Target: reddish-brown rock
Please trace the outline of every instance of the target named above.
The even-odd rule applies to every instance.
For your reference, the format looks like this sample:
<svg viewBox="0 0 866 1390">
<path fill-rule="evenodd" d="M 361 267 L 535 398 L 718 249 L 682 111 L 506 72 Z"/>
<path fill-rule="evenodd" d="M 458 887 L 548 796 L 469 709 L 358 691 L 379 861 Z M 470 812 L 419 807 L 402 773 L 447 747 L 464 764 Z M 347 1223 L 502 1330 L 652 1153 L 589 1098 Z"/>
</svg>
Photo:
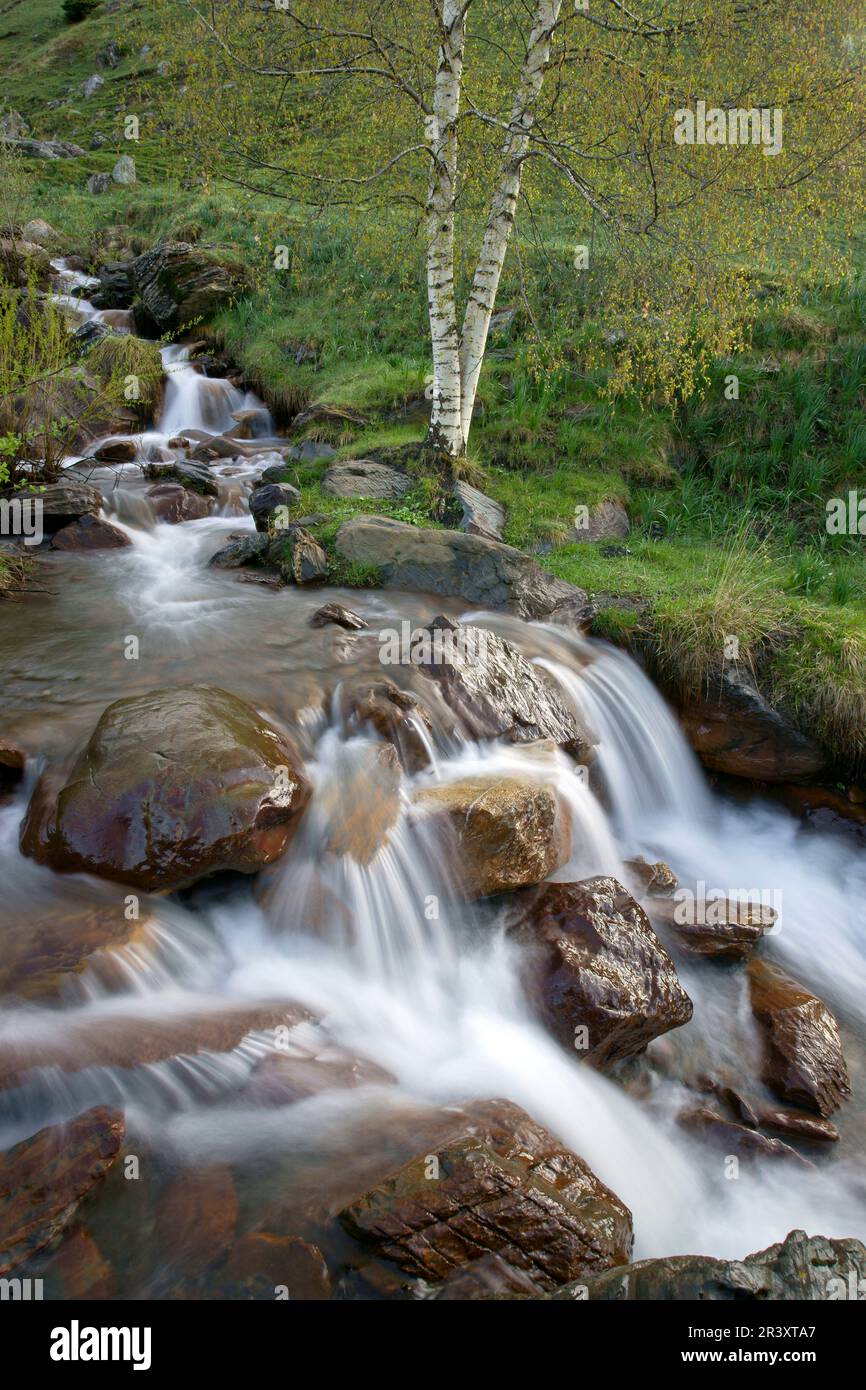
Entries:
<svg viewBox="0 0 866 1390">
<path fill-rule="evenodd" d="M 764 1081 L 782 1099 L 795 1103 L 826 1118 L 833 1113 L 850 1093 L 850 1084 L 836 1019 L 823 1002 L 773 964 L 755 959 L 748 967 L 750 995 L 753 1012 L 763 1026 L 765 1036 Z"/>
<path fill-rule="evenodd" d="M 518 897 L 510 929 L 529 947 L 526 972 L 530 993 L 555 1036 L 569 1048 L 584 1040 L 589 1044 L 578 1053 L 597 1067 L 642 1051 L 653 1038 L 690 1021 L 694 1006 L 679 981 L 672 961 L 653 931 L 646 913 L 614 877 L 598 877 L 576 883 L 546 883 Z M 576 1031 L 586 1028 L 585 1040 Z"/>
<path fill-rule="evenodd" d="M 156 1225 L 161 1255 L 171 1262 L 174 1270 L 189 1274 L 200 1273 L 223 1255 L 234 1239 L 238 1215 L 238 1201 L 231 1170 L 226 1164 L 211 1168 L 185 1169 L 170 1182 L 160 1198 L 156 1214 Z"/>
<path fill-rule="evenodd" d="M 175 524 L 209 516 L 214 508 L 214 499 L 174 483 L 163 483 L 149 488 L 146 494 L 156 518 L 164 523 Z"/>
<path fill-rule="evenodd" d="M 719 1146 L 725 1154 L 733 1154 L 748 1160 L 757 1158 L 782 1159 L 811 1167 L 793 1148 L 777 1139 L 770 1139 L 751 1128 L 727 1120 L 708 1107 L 699 1107 L 682 1112 L 678 1118 L 682 1126 Z"/>
<path fill-rule="evenodd" d="M 350 1233 L 410 1274 L 437 1281 L 491 1251 L 546 1290 L 627 1261 L 632 1244 L 631 1213 L 582 1161 L 518 1107 L 504 1100 L 473 1103 L 456 1119 L 453 1134 L 432 1153 L 422 1153 L 342 1210 L 341 1221 Z"/>
<path fill-rule="evenodd" d="M 682 710 L 682 723 L 686 735 L 705 766 L 713 770 L 758 781 L 791 782 L 815 777 L 824 767 L 824 755 L 811 740 L 790 725 L 746 679 L 729 670 L 722 676 L 717 686 L 704 697 L 689 701 Z"/>
<path fill-rule="evenodd" d="M 118 1157 L 125 1132 L 124 1116 L 121 1111 L 101 1106 L 88 1110 L 68 1123 L 49 1126 L 0 1155 L 0 1276 L 3 1276 L 55 1239 L 70 1221 L 84 1196 L 101 1180 Z"/>
<path fill-rule="evenodd" d="M 173 889 L 218 871 L 254 872 L 280 855 L 290 841 L 311 792 L 298 755 L 289 740 L 240 699 L 213 687 L 192 686 L 158 690 L 113 703 L 104 711 L 87 746 L 64 785 L 52 796 L 48 778 L 35 794 L 22 830 L 21 850 L 60 871 L 87 872 L 147 890 Z"/>
<path fill-rule="evenodd" d="M 322 1301 L 330 1298 L 331 1286 L 326 1263 L 319 1247 L 296 1236 L 281 1236 L 265 1232 L 244 1235 L 233 1247 L 225 1265 L 217 1277 L 217 1296 L 224 1299 L 239 1300 L 264 1300 L 287 1299 L 291 1301 Z"/>
<path fill-rule="evenodd" d="M 122 531 L 96 515 L 86 514 L 78 520 L 64 527 L 53 535 L 51 543 L 52 549 L 75 552 L 123 548 L 131 544 L 129 537 Z"/>
</svg>

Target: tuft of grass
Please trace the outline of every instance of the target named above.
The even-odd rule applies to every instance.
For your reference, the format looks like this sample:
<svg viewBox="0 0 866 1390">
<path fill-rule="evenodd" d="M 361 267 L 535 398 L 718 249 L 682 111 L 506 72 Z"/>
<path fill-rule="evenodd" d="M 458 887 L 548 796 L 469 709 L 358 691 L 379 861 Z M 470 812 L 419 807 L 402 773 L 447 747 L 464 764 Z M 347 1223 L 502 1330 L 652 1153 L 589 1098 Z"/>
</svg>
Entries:
<svg viewBox="0 0 866 1390">
<path fill-rule="evenodd" d="M 105 336 L 91 348 L 86 357 L 87 366 L 107 389 L 125 400 L 145 419 L 153 416 L 161 394 L 164 371 L 159 349 L 156 344 L 129 334 Z M 128 388 L 135 385 L 138 397 L 126 395 Z"/>
</svg>

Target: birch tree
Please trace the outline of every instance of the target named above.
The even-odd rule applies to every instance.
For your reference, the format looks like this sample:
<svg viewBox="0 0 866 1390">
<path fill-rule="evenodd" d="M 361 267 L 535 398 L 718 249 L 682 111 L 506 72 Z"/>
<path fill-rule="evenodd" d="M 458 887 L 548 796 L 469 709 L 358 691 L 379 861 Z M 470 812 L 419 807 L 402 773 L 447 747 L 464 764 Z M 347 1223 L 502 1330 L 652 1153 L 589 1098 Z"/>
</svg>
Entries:
<svg viewBox="0 0 866 1390">
<path fill-rule="evenodd" d="M 607 306 L 627 326 L 629 346 L 616 368 L 625 387 L 646 370 L 664 387 L 690 389 L 699 355 L 731 350 L 748 307 L 755 264 L 777 265 L 805 247 L 814 274 L 829 256 L 845 261 L 844 240 L 864 206 L 864 0 L 841 0 L 830 13 L 801 0 L 481 0 L 183 0 L 188 37 L 185 120 L 197 131 L 203 160 L 235 183 L 317 206 L 414 205 L 423 229 L 432 363 L 431 443 L 453 458 L 465 453 L 500 282 L 518 216 L 556 206 L 578 235 L 589 216 L 615 272 L 605 291 Z M 577 255 L 562 274 L 580 273 Z"/>
</svg>

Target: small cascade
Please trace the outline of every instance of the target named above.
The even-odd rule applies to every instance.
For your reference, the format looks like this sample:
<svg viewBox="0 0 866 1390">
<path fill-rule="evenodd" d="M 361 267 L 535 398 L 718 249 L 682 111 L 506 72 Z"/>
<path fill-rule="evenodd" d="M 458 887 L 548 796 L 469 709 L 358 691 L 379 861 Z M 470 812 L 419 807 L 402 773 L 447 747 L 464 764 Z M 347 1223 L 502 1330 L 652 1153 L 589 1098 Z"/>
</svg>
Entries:
<svg viewBox="0 0 866 1390">
<path fill-rule="evenodd" d="M 246 408 L 269 418 L 257 398 L 250 393 L 245 394 L 225 379 L 208 377 L 191 365 L 188 348 L 175 344 L 164 347 L 161 351 L 166 374 L 165 397 L 157 431 L 167 438 L 180 436 L 185 431 L 199 430 L 214 434 L 226 434 L 237 428 L 234 413 Z"/>
</svg>

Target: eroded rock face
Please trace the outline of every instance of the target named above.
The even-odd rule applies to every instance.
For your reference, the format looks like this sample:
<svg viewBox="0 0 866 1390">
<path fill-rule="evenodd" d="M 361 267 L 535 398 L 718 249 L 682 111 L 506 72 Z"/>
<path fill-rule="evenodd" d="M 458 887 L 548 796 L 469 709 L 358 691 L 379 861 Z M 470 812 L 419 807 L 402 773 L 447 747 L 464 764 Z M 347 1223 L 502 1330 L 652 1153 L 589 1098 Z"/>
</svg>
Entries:
<svg viewBox="0 0 866 1390">
<path fill-rule="evenodd" d="M 632 1247 L 631 1214 L 618 1197 L 600 1182 L 586 1164 L 516 1106 L 506 1101 L 476 1102 L 455 1118 L 454 1130 L 435 1149 L 439 1177 L 431 1178 L 428 1151 L 418 1156 L 344 1208 L 339 1217 L 347 1231 L 410 1274 L 437 1281 L 491 1253 L 547 1291 L 581 1276 L 608 1268 Z"/>
<path fill-rule="evenodd" d="M 653 931 L 645 912 L 614 877 L 598 877 L 578 883 L 545 883 L 519 897 L 511 930 L 528 945 L 527 977 L 531 992 L 550 1029 L 570 1049 L 584 1039 L 576 1031 L 585 1027 L 588 1046 L 578 1054 L 598 1067 L 642 1051 L 653 1038 L 690 1021 L 694 1006 L 679 981 L 672 961 Z"/>
<path fill-rule="evenodd" d="M 280 546 L 282 552 L 279 561 L 280 575 L 285 582 L 305 585 L 324 582 L 328 573 L 328 562 L 326 552 L 311 533 L 298 525 L 287 531 L 281 546 L 278 540 L 271 548 L 271 553 Z"/>
<path fill-rule="evenodd" d="M 700 1106 L 685 1110 L 678 1118 L 680 1124 L 686 1129 L 718 1147 L 725 1154 L 735 1154 L 747 1161 L 766 1159 L 782 1160 L 811 1167 L 793 1148 L 777 1139 L 768 1138 L 751 1128 L 728 1120 L 710 1107 Z"/>
<path fill-rule="evenodd" d="M 584 1281 L 589 1300 L 713 1300 L 784 1301 L 845 1299 L 850 1297 L 851 1277 L 855 1291 L 859 1280 L 866 1276 L 866 1249 L 858 1239 L 829 1239 L 796 1230 L 789 1233 L 785 1240 L 735 1262 L 700 1256 L 686 1256 L 644 1260 Z M 586 1298 L 585 1289 L 563 1288 L 552 1296 L 557 1299 Z"/>
<path fill-rule="evenodd" d="M 385 586 L 462 598 L 494 609 L 506 609 L 525 618 L 555 618 L 556 610 L 574 602 L 586 603 L 586 592 L 546 574 L 535 562 L 518 550 L 481 536 L 414 526 L 386 517 L 361 515 L 345 520 L 336 537 L 336 550 L 347 561 L 379 567 Z"/>
<path fill-rule="evenodd" d="M 60 529 L 53 537 L 51 544 L 52 549 L 75 552 L 123 548 L 132 544 L 126 533 L 102 518 L 90 514 L 86 514 L 78 520 Z"/>
<path fill-rule="evenodd" d="M 447 853 L 454 848 L 454 888 L 470 901 L 538 883 L 569 859 L 571 827 L 567 806 L 560 801 L 554 788 L 543 783 L 508 777 L 476 777 L 421 789 L 415 796 L 416 814 L 426 819 L 440 839 Z"/>
<path fill-rule="evenodd" d="M 431 626 L 431 650 L 435 659 L 417 667 L 434 685 L 447 707 L 455 713 L 461 732 L 474 739 L 506 738 L 518 744 L 548 738 L 578 756 L 587 751 L 593 739 L 563 702 L 554 684 L 507 641 L 487 629 L 453 623 L 440 615 Z M 440 650 L 434 645 L 438 634 Z"/>
<path fill-rule="evenodd" d="M 288 740 L 244 702 L 218 688 L 193 686 L 157 690 L 117 702 L 105 710 L 82 756 L 55 798 L 47 782 L 35 792 L 22 833 L 22 851 L 61 871 L 88 872 L 145 889 L 172 889 L 223 869 L 252 873 L 278 856 L 288 845 L 311 792 L 297 753 Z"/>
<path fill-rule="evenodd" d="M 70 1221 L 84 1196 L 101 1180 L 117 1158 L 125 1133 L 124 1117 L 121 1111 L 101 1106 L 88 1110 L 67 1124 L 49 1126 L 0 1155 L 0 1277 L 5 1275 L 56 1238 Z"/>
<path fill-rule="evenodd" d="M 199 319 L 207 321 L 219 310 L 228 306 L 244 288 L 243 274 L 238 267 L 221 264 L 197 246 L 184 243 L 165 242 L 136 258 L 132 265 L 132 279 L 141 303 L 135 314 L 143 332 L 155 327 L 159 334 L 181 328 Z"/>
<path fill-rule="evenodd" d="M 686 735 L 705 766 L 713 770 L 755 780 L 777 782 L 796 781 L 816 776 L 823 768 L 825 760 L 820 750 L 809 739 L 789 725 L 780 713 L 770 705 L 746 679 L 725 671 L 718 687 L 705 697 L 688 702 L 682 710 L 681 719 Z"/>
<path fill-rule="evenodd" d="M 754 959 L 747 968 L 752 1009 L 765 1031 L 764 1081 L 780 1098 L 802 1106 L 826 1118 L 836 1110 L 850 1093 L 850 1083 L 836 1019 L 823 1002 L 772 963 Z"/>
</svg>

